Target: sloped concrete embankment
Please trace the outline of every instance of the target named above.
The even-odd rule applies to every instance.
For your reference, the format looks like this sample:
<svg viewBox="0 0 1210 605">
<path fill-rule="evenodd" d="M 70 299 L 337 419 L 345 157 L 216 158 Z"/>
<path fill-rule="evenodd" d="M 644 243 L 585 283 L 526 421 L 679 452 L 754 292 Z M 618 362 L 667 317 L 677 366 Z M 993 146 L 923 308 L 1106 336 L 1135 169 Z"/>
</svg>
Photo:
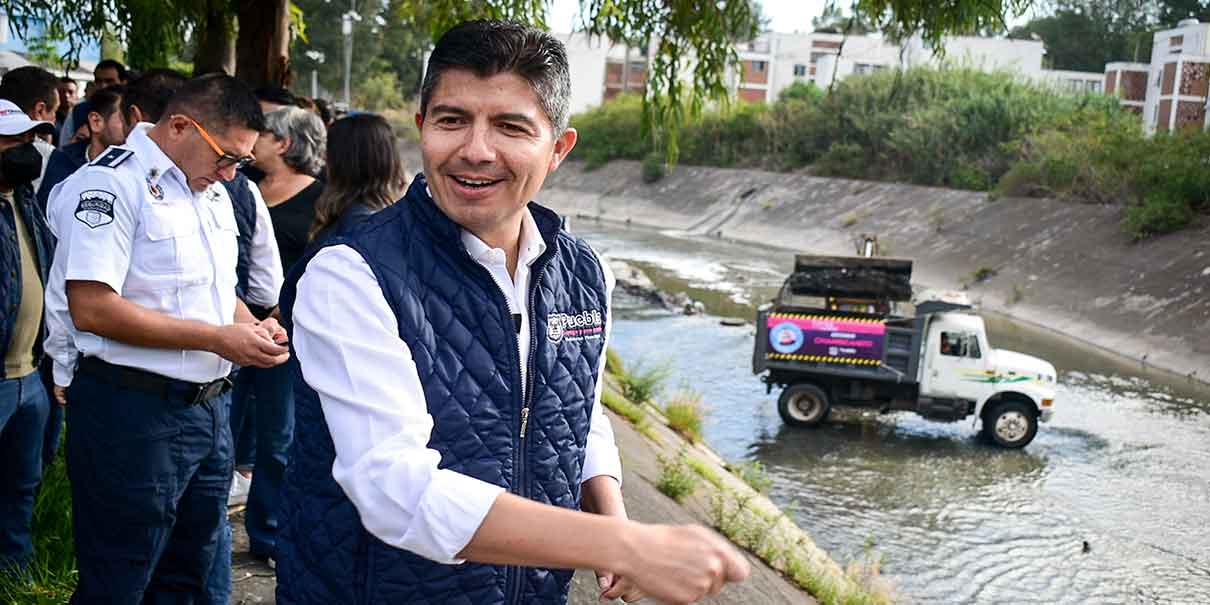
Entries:
<svg viewBox="0 0 1210 605">
<path fill-rule="evenodd" d="M 1204 381 L 1210 373 L 1210 228 L 1206 221 L 1177 233 L 1135 244 L 1119 231 L 1120 208 L 1053 199 L 991 198 L 982 193 L 757 171 L 679 166 L 655 184 L 643 184 L 638 162 L 618 161 L 589 172 L 578 162 L 568 162 L 546 180 L 542 201 L 577 220 L 602 219 L 764 244 L 804 253 L 852 254 L 861 234 L 876 234 L 890 255 L 915 259 L 915 282 L 949 290 L 967 286 L 979 306 L 1188 377 Z M 793 259 L 786 253 L 785 257 L 787 272 Z"/>
</svg>

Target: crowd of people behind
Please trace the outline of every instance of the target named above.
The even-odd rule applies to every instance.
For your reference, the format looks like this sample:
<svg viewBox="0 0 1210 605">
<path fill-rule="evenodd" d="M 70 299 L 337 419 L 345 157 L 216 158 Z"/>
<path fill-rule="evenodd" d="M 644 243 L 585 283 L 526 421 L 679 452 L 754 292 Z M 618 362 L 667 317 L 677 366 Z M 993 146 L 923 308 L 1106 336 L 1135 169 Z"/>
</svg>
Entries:
<svg viewBox="0 0 1210 605">
<path fill-rule="evenodd" d="M 0 81 L 0 464 L 0 573 L 21 575 L 31 559 L 31 516 L 39 481 L 63 440 L 71 497 L 76 576 L 73 604 L 229 603 L 232 591 L 229 504 L 245 501 L 250 556 L 276 564 L 278 604 L 377 603 L 566 603 L 573 569 L 593 570 L 603 598 L 691 603 L 749 575 L 747 561 L 728 543 L 705 527 L 650 524 L 629 520 L 621 493 L 622 469 L 610 419 L 601 406 L 614 279 L 606 262 L 553 211 L 534 202 L 547 176 L 567 158 L 579 135 L 569 124 L 571 75 L 563 42 L 532 27 L 501 21 L 469 21 L 446 31 L 429 56 L 416 117 L 423 168 L 409 182 L 393 130 L 383 117 L 359 112 L 331 120 L 324 103 L 246 84 L 225 73 L 187 77 L 164 68 L 133 75 L 117 62 L 100 62 L 85 100 L 72 104 L 76 86 L 34 66 L 11 70 Z M 589 329 L 566 331 L 567 317 L 585 318 Z"/>
<path fill-rule="evenodd" d="M 0 478 L 0 571 L 25 569 L 32 556 L 30 523 L 35 495 L 43 472 L 57 457 L 74 377 L 82 371 L 67 302 L 68 255 L 62 253 L 75 221 L 93 230 L 114 219 L 113 200 L 98 200 L 87 209 L 76 197 L 64 198 L 72 179 L 90 164 L 118 166 L 130 137 L 141 136 L 164 118 L 167 109 L 191 104 L 175 95 L 191 81 L 174 70 L 158 68 L 136 74 L 115 60 L 100 61 L 81 99 L 77 82 L 32 65 L 11 70 L 0 81 L 0 224 L 4 237 L 3 305 L 0 338 L 5 364 L 0 380 Z M 350 226 L 401 197 L 408 179 L 391 126 L 380 116 L 366 113 L 335 115 L 328 101 L 297 96 L 282 87 L 253 90 L 263 118 L 247 162 L 237 159 L 232 179 L 218 178 L 206 184 L 206 196 L 229 198 L 238 230 L 235 292 L 258 321 L 277 315 L 277 300 L 286 273 L 308 246 Z M 291 381 L 286 364 L 236 369 L 226 378 L 233 386 L 229 415 L 235 466 L 225 504 L 247 504 L 246 521 L 252 556 L 268 561 L 274 547 L 278 498 L 293 430 Z M 125 485 L 77 471 L 73 479 L 77 527 L 92 519 L 103 526 L 111 522 L 103 516 L 114 511 L 114 502 L 87 502 L 86 484 L 95 483 L 92 494 L 140 489 L 158 477 L 136 477 Z M 122 558 L 119 544 L 106 544 L 106 536 L 76 534 L 82 557 Z M 217 565 L 208 586 L 214 603 L 227 603 L 230 577 Z M 208 133 L 224 130 L 199 118 L 184 116 L 222 160 L 225 154 Z M 147 193 L 161 200 L 164 193 L 152 166 L 146 176 Z M 230 527 L 220 537 L 216 556 L 230 556 Z M 130 460 L 132 474 L 148 470 L 142 461 Z M 102 436 L 80 434 L 88 442 Z M 113 561 L 98 567 L 113 571 Z"/>
</svg>

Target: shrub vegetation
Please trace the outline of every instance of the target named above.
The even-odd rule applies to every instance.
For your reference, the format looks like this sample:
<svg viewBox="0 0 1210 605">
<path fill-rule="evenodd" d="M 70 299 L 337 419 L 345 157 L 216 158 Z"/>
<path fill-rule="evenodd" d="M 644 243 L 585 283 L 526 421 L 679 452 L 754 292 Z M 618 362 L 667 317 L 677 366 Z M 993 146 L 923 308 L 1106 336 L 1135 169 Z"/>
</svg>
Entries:
<svg viewBox="0 0 1210 605">
<path fill-rule="evenodd" d="M 1143 137 L 1138 116 L 1122 111 L 1114 97 L 1099 95 L 1072 95 L 1022 81 L 1011 73 L 986 73 L 972 69 L 949 67 L 883 71 L 844 79 L 827 95 L 811 85 L 793 84 L 772 104 L 739 102 L 703 112 L 699 120 L 681 126 L 680 161 L 684 164 L 786 171 L 806 169 L 823 176 L 896 181 L 1014 195 L 1047 195 L 1123 206 L 1123 230 L 1137 238 L 1173 231 L 1210 209 L 1210 171 L 1204 170 L 1210 155 L 1210 134 L 1199 132 Z M 581 137 L 572 153 L 592 168 L 615 159 L 646 161 L 654 178 L 653 154 L 663 153 L 659 145 L 642 133 L 642 103 L 637 96 L 623 96 L 571 118 Z"/>
</svg>

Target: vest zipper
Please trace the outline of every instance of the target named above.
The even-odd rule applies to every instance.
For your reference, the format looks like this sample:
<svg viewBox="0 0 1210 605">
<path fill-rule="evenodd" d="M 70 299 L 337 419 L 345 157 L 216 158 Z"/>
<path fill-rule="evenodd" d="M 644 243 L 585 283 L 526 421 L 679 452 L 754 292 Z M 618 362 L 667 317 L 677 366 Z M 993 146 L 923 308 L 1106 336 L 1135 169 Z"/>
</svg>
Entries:
<svg viewBox="0 0 1210 605">
<path fill-rule="evenodd" d="M 549 247 L 545 254 L 539 257 L 531 267 L 531 277 L 528 287 L 527 315 L 531 327 L 529 356 L 523 359 L 519 336 L 515 330 L 511 331 L 518 355 L 516 369 L 523 390 L 518 397 L 520 405 L 520 425 L 513 453 L 514 475 L 513 487 L 509 491 L 521 497 L 528 497 L 525 478 L 525 440 L 530 410 L 530 396 L 532 391 L 533 371 L 533 358 L 536 354 L 537 340 L 532 332 L 534 309 L 534 294 L 540 281 L 547 261 L 554 253 Z M 508 588 L 510 603 L 521 604 L 521 579 L 522 567 L 509 565 L 506 569 L 506 584 Z M 466 259 L 481 272 L 486 274 L 502 295 L 511 324 L 512 309 L 508 307 L 508 296 L 491 271 L 481 265 L 467 251 Z M 522 378 L 520 364 L 524 362 L 528 371 Z"/>
</svg>

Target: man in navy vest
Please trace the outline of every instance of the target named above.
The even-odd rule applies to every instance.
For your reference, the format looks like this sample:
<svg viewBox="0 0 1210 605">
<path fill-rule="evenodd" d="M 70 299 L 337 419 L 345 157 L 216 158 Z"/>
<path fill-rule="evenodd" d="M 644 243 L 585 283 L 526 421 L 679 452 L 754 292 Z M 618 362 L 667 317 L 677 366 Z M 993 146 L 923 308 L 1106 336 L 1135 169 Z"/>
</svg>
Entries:
<svg viewBox="0 0 1210 605">
<path fill-rule="evenodd" d="M 460 24 L 441 37 L 429 59 L 418 115 L 424 170 L 402 200 L 303 258 L 287 283 L 280 301 L 296 350 L 296 438 L 285 482 L 281 533 L 277 545 L 278 602 L 288 605 L 342 603 L 565 603 L 572 568 L 596 570 L 603 596 L 633 601 L 647 595 L 668 603 L 689 603 L 747 576 L 747 563 L 724 540 L 703 527 L 649 525 L 628 521 L 623 507 L 617 450 L 600 399 L 612 275 L 590 247 L 564 230 L 557 214 L 530 201 L 575 144 L 577 134 L 567 127 L 570 82 L 564 45 L 546 33 L 509 23 L 480 21 Z"/>
</svg>

